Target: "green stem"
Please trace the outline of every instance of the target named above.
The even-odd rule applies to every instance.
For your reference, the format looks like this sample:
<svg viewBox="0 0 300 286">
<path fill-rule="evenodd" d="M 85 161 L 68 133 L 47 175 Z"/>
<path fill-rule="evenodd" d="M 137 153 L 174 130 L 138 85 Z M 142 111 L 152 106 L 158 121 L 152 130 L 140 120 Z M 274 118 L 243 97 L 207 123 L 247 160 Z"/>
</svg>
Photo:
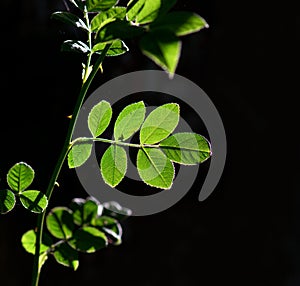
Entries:
<svg viewBox="0 0 300 286">
<path fill-rule="evenodd" d="M 97 60 L 89 76 L 82 86 L 77 100 L 71 120 L 64 144 L 49 183 L 45 194 L 49 202 L 56 182 L 59 175 L 65 159 L 71 146 L 71 141 L 76 122 L 82 105 L 85 97 L 92 81 L 98 71 L 99 67 L 102 63 L 111 45 L 112 44 L 107 44 L 104 49 L 100 56 Z M 40 271 L 39 270 L 39 258 L 40 248 L 42 240 L 42 236 L 46 211 L 38 215 L 36 230 L 36 246 L 34 260 L 33 264 L 32 281 L 32 286 L 37 286 L 39 282 Z"/>
<path fill-rule="evenodd" d="M 159 145 L 147 144 L 138 144 L 130 143 L 114 140 L 107 139 L 103 138 L 95 138 L 79 137 L 81 138 L 77 138 L 73 141 L 71 143 L 72 146 L 77 143 L 93 142 L 94 141 L 111 144 L 115 144 L 115 145 L 131 147 L 138 148 L 148 148 L 146 147 L 153 148 L 159 148 Z"/>
</svg>

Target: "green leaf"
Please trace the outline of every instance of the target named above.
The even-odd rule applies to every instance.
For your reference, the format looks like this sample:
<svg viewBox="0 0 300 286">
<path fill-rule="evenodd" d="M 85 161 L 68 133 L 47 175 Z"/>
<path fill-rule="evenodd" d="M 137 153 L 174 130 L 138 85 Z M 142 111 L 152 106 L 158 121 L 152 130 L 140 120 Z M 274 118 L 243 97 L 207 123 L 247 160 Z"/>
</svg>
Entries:
<svg viewBox="0 0 300 286">
<path fill-rule="evenodd" d="M 143 124 L 141 128 L 140 135 L 140 140 L 141 144 L 154 144 L 164 139 L 170 135 L 174 130 L 178 124 L 179 120 L 179 105 L 174 103 L 169 103 L 158 107 L 151 112 L 146 119 Z"/>
<path fill-rule="evenodd" d="M 68 164 L 69 168 L 75 168 L 80 166 L 84 164 L 89 158 L 91 154 L 92 148 L 93 145 L 90 143 L 85 143 L 81 144 L 77 144 L 72 147 L 68 154 Z"/>
<path fill-rule="evenodd" d="M 16 200 L 15 196 L 13 192 L 9 190 L 1 190 L 0 193 L 0 214 L 5 214 L 12 210 L 14 208 L 16 201 Z"/>
<path fill-rule="evenodd" d="M 62 12 L 61 11 L 53 13 L 51 17 L 54 19 L 64 22 L 64 23 L 73 25 L 84 30 L 89 31 L 89 29 L 86 25 L 84 21 L 76 15 L 69 12 Z"/>
<path fill-rule="evenodd" d="M 143 7 L 136 16 L 135 21 L 136 22 L 139 24 L 146 24 L 150 23 L 156 19 L 158 17 L 161 5 L 161 0 L 152 0 L 150 1 L 145 1 Z"/>
<path fill-rule="evenodd" d="M 140 40 L 139 44 L 143 54 L 150 58 L 152 60 L 159 66 L 165 70 L 169 73 L 171 78 L 174 74 L 180 57 L 181 49 L 181 41 L 176 37 L 172 31 L 164 30 L 155 30 L 148 33 L 143 36 Z"/>
<path fill-rule="evenodd" d="M 114 130 L 114 136 L 115 140 L 125 140 L 129 138 L 137 131 L 138 131 L 142 124 L 144 120 L 146 111 L 144 103 L 141 100 L 140 102 L 134 103 L 129 105 L 124 108 L 118 116 L 115 123 Z"/>
<path fill-rule="evenodd" d="M 179 12 L 172 12 L 167 14 L 151 24 L 149 29 L 166 29 L 171 31 L 177 36 L 182 36 L 197 32 L 204 28 L 208 28 L 208 25 L 204 19 L 198 15 L 194 13 L 190 12 L 181 11 Z"/>
<path fill-rule="evenodd" d="M 112 116 L 112 109 L 110 103 L 104 100 L 100 102 L 92 108 L 89 114 L 88 119 L 88 125 L 89 129 L 93 136 L 93 137 L 97 137 L 103 133 L 105 131 L 109 124 Z"/>
<path fill-rule="evenodd" d="M 124 7 L 114 7 L 106 11 L 102 12 L 98 14 L 92 19 L 91 24 L 91 29 L 93 32 L 97 32 L 98 31 L 107 24 L 115 20 L 116 19 L 124 20 L 126 15 L 126 8 Z"/>
<path fill-rule="evenodd" d="M 64 266 L 72 268 L 75 272 L 76 271 L 79 265 L 79 256 L 77 251 L 70 247 L 67 243 L 64 243 L 57 246 L 56 245 L 53 255 L 56 261 L 60 264 Z"/>
<path fill-rule="evenodd" d="M 115 245 L 119 245 L 121 242 L 122 230 L 121 226 L 117 220 L 111 217 L 103 216 L 102 217 L 98 217 L 93 223 L 93 226 L 97 227 L 97 228 L 105 233 L 108 238 L 109 242 L 114 244 Z"/>
<path fill-rule="evenodd" d="M 120 221 L 132 215 L 132 211 L 129 209 L 120 205 L 119 203 L 114 201 L 109 201 L 111 202 L 107 202 L 103 203 L 103 211 L 102 215 L 112 217 Z"/>
<path fill-rule="evenodd" d="M 160 145 L 161 148 L 169 159 L 177 163 L 187 165 L 193 165 L 198 164 L 203 162 L 209 158 L 211 154 L 210 145 L 208 141 L 202 136 L 194 133 L 178 133 L 169 137 L 161 142 Z"/>
<path fill-rule="evenodd" d="M 132 0 L 128 2 L 127 9 L 127 14 L 126 14 L 128 21 L 135 21 L 136 17 L 141 11 L 145 4 L 146 0 Z"/>
<path fill-rule="evenodd" d="M 99 204 L 95 199 L 90 197 L 86 200 L 80 199 L 73 199 L 70 205 L 70 207 L 73 211 L 73 217 L 74 223 L 80 226 L 84 224 L 89 224 L 95 219 L 96 219 L 98 212 Z"/>
<path fill-rule="evenodd" d="M 46 252 L 44 252 L 40 254 L 39 257 L 39 263 L 38 270 L 40 274 L 40 272 L 42 267 L 45 263 L 48 258 L 48 253 Z"/>
<path fill-rule="evenodd" d="M 119 146 L 115 145 L 111 145 L 105 152 L 102 156 L 100 165 L 101 171 L 102 176 L 104 180 L 109 186 L 114 187 L 118 185 L 121 182 L 125 175 L 127 168 L 127 157 L 125 149 Z"/>
<path fill-rule="evenodd" d="M 8 171 L 7 178 L 7 182 L 10 188 L 14 191 L 19 193 L 23 191 L 30 186 L 34 178 L 34 170 L 27 164 L 23 162 L 21 162 L 16 164 Z"/>
<path fill-rule="evenodd" d="M 61 49 L 62 51 L 71 52 L 87 53 L 91 51 L 90 50 L 89 48 L 84 42 L 75 40 L 66 40 L 62 45 Z"/>
<path fill-rule="evenodd" d="M 52 209 L 48 215 L 47 214 L 46 223 L 47 227 L 50 233 L 55 237 L 59 239 L 68 239 L 72 236 L 73 232 L 75 226 L 73 220 L 72 211 L 67 208 L 63 207 L 57 207 L 53 209 Z"/>
<path fill-rule="evenodd" d="M 119 40 L 115 40 L 112 44 L 106 55 L 107 56 L 117 56 L 121 55 L 125 53 L 129 50 L 125 43 L 123 41 Z M 106 43 L 97 43 L 99 44 L 95 44 L 92 50 L 94 52 L 101 53 L 104 49 L 106 45 Z"/>
<path fill-rule="evenodd" d="M 147 184 L 153 187 L 164 189 L 169 189 L 171 188 L 175 173 L 173 164 L 160 149 L 154 148 L 143 148 L 138 151 L 137 160 L 137 166 L 138 172 L 142 180 Z"/>
<path fill-rule="evenodd" d="M 37 213 L 41 213 L 46 209 L 48 204 L 48 200 L 46 196 L 41 192 L 36 190 L 27 190 L 29 191 L 25 191 L 20 194 L 20 200 L 22 204 L 24 207 L 32 212 Z"/>
<path fill-rule="evenodd" d="M 114 6 L 118 3 L 118 0 L 86 0 L 87 10 L 90 12 L 99 12 L 103 10 L 107 10 Z"/>
<path fill-rule="evenodd" d="M 98 250 L 107 246 L 108 242 L 106 237 L 105 234 L 96 228 L 88 226 L 82 228 L 75 231 L 73 236 L 68 242 L 70 246 L 74 249 L 78 251 L 89 253 L 92 253 Z"/>
<path fill-rule="evenodd" d="M 36 244 L 36 234 L 34 230 L 30 230 L 23 234 L 21 241 L 23 247 L 28 253 L 35 254 Z M 42 253 L 48 250 L 52 246 L 53 242 L 52 238 L 48 235 L 45 233 L 43 233 L 42 242 L 42 243 L 40 246 L 40 253 Z"/>
<path fill-rule="evenodd" d="M 115 21 L 111 22 L 106 25 L 101 29 L 99 31 L 96 37 L 96 42 L 106 42 L 118 39 L 131 39 L 137 37 L 141 35 L 145 32 L 145 29 L 141 27 L 129 25 L 131 24 L 126 21 L 124 21 L 116 19 Z"/>
</svg>

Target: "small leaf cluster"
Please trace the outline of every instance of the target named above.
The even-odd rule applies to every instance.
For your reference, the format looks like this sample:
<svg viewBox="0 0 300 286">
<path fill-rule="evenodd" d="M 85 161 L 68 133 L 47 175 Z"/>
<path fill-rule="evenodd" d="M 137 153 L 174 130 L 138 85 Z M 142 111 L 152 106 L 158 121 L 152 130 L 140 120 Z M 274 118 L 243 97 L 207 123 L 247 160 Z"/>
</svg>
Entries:
<svg viewBox="0 0 300 286">
<path fill-rule="evenodd" d="M 74 198 L 68 207 L 56 207 L 51 210 L 46 218 L 46 225 L 49 233 L 43 231 L 42 243 L 40 249 L 40 261 L 39 268 L 41 268 L 49 256 L 53 256 L 58 263 L 76 270 L 79 265 L 79 253 L 93 253 L 110 245 L 118 245 L 121 243 L 122 229 L 120 221 L 131 215 L 131 210 L 121 207 L 117 202 L 111 202 L 100 204 L 95 198 L 89 197 L 86 199 Z M 35 254 L 36 234 L 34 230 L 28 230 L 22 237 L 21 241 L 25 250 L 31 254 Z"/>
<path fill-rule="evenodd" d="M 35 190 L 28 189 L 32 183 L 35 175 L 35 173 L 31 166 L 23 162 L 20 162 L 11 167 L 7 174 L 7 183 L 10 189 L 0 190 L 0 214 L 4 214 L 9 212 L 15 207 L 16 201 L 17 196 L 24 207 L 32 212 L 36 213 L 40 213 L 44 211 L 48 205 L 48 201 L 46 196 L 42 192 Z"/>
<path fill-rule="evenodd" d="M 74 51 L 87 54 L 101 54 L 104 48 L 107 43 L 112 44 L 106 56 L 114 56 L 121 55 L 129 50 L 123 40 L 137 38 L 142 52 L 159 66 L 165 70 L 172 76 L 176 69 L 179 59 L 181 51 L 181 44 L 180 37 L 197 32 L 208 26 L 205 20 L 195 13 L 186 11 L 169 11 L 175 4 L 177 0 L 129 0 L 127 7 L 117 6 L 119 0 L 70 0 L 76 7 L 82 11 L 84 17 L 82 18 L 70 12 L 55 12 L 52 17 L 74 26 L 86 32 L 91 36 L 87 43 L 80 40 L 68 40 L 63 43 L 62 50 L 67 51 Z"/>
<path fill-rule="evenodd" d="M 100 168 L 103 179 L 109 186 L 115 187 L 124 179 L 127 169 L 127 155 L 124 146 L 139 148 L 137 155 L 136 164 L 138 173 L 142 181 L 151 186 L 162 189 L 170 189 L 174 180 L 175 172 L 174 163 L 185 165 L 193 165 L 201 163 L 207 160 L 211 155 L 211 149 L 210 144 L 207 139 L 198 134 L 190 132 L 184 132 L 172 134 L 179 122 L 180 116 L 180 108 L 178 104 L 174 103 L 168 103 L 157 107 L 146 116 L 146 108 L 143 101 L 137 102 L 126 106 L 119 114 L 114 124 L 113 136 L 113 140 L 104 139 L 99 137 L 109 126 L 112 116 L 112 109 L 110 105 L 107 101 L 103 100 L 96 105 L 91 110 L 88 117 L 88 125 L 92 138 L 80 138 L 76 139 L 68 155 L 68 164 L 71 169 L 82 165 L 87 161 L 91 154 L 93 143 L 92 141 L 98 141 L 110 144 L 102 156 L 100 163 Z M 132 144 L 127 141 L 139 130 L 139 144 Z"/>
</svg>

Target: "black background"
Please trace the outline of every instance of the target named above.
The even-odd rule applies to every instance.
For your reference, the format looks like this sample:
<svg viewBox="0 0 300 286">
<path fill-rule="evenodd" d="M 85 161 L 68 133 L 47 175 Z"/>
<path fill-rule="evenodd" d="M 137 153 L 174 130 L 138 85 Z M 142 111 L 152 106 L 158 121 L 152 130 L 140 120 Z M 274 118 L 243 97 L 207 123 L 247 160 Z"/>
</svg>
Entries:
<svg viewBox="0 0 300 286">
<path fill-rule="evenodd" d="M 223 177 L 213 194 L 203 202 L 198 202 L 197 198 L 201 185 L 201 178 L 184 198 L 174 206 L 161 213 L 145 217 L 132 217 L 123 223 L 124 230 L 123 245 L 112 247 L 93 254 L 81 256 L 79 269 L 75 272 L 56 264 L 52 258 L 48 260 L 41 277 L 41 285 L 82 285 L 87 283 L 117 285 L 121 283 L 134 286 L 187 285 L 200 285 L 211 286 L 222 285 L 289 286 L 300 285 L 300 280 L 299 175 L 298 104 L 296 43 L 299 38 L 299 21 L 295 14 L 296 9 L 289 2 L 249 1 L 221 1 L 179 0 L 175 9 L 194 11 L 204 17 L 210 25 L 209 29 L 183 38 L 183 50 L 177 73 L 197 83 L 210 97 L 219 111 L 225 126 L 228 142 L 228 157 Z M 36 179 L 32 187 L 44 190 L 63 142 L 68 123 L 66 116 L 72 113 L 75 100 L 80 88 L 81 60 L 80 56 L 60 53 L 60 44 L 65 40 L 76 36 L 73 30 L 50 19 L 51 12 L 64 9 L 62 1 L 24 0 L 2 2 L 1 31 L 1 111 L 0 188 L 6 188 L 5 173 L 17 161 L 25 161 L 36 169 Z M 0 218 L 0 285 L 30 285 L 32 257 L 21 248 L 20 239 L 23 233 L 34 226 L 36 218 L 19 206 L 14 211 Z M 119 58 L 109 59 L 104 63 L 104 76 L 98 78 L 93 88 L 98 87 L 102 82 L 127 72 L 157 67 L 142 55 L 134 42 L 130 42 L 131 53 Z M 73 197 L 83 197 L 87 195 L 79 185 L 76 175 L 65 166 L 60 181 L 61 186 L 54 194 L 51 206 L 68 204 Z"/>
</svg>

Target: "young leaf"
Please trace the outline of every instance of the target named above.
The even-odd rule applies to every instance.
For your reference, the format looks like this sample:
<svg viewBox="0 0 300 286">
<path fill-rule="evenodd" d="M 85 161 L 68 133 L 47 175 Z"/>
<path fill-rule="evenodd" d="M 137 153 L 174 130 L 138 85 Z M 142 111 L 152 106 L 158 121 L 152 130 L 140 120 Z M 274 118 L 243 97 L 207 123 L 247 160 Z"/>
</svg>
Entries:
<svg viewBox="0 0 300 286">
<path fill-rule="evenodd" d="M 177 36 L 182 36 L 197 32 L 204 28 L 208 28 L 208 25 L 204 19 L 195 13 L 183 11 L 173 12 L 167 14 L 151 24 L 149 28 L 153 30 L 156 29 L 166 29 L 171 31 Z"/>
<path fill-rule="evenodd" d="M 206 139 L 202 136 L 194 133 L 189 133 L 178 133 L 171 136 L 159 143 L 161 148 L 169 159 L 177 163 L 187 165 L 193 165 L 198 164 L 203 162 L 210 157 L 211 154 L 210 145 Z"/>
<path fill-rule="evenodd" d="M 103 133 L 108 126 L 110 122 L 112 115 L 112 109 L 109 102 L 103 100 L 100 102 L 92 108 L 89 114 L 88 119 L 88 126 L 91 133 L 92 133 L 93 137 L 97 137 Z"/>
<path fill-rule="evenodd" d="M 48 253 L 46 252 L 44 252 L 39 255 L 39 260 L 38 271 L 40 272 L 42 267 L 48 258 Z"/>
<path fill-rule="evenodd" d="M 0 214 L 5 214 L 12 210 L 14 208 L 16 201 L 16 200 L 15 196 L 13 192 L 9 190 L 1 190 L 0 193 Z"/>
<path fill-rule="evenodd" d="M 47 227 L 50 233 L 55 237 L 59 239 L 68 239 L 72 236 L 75 225 L 74 225 L 72 213 L 68 208 L 62 207 L 57 207 L 53 209 L 52 209 L 48 215 L 47 214 L 46 223 Z"/>
<path fill-rule="evenodd" d="M 154 144 L 164 139 L 170 135 L 174 130 L 178 124 L 179 120 L 179 105 L 174 103 L 168 103 L 154 109 L 148 116 L 144 122 L 141 128 L 140 133 L 140 140 L 141 144 Z"/>
<path fill-rule="evenodd" d="M 61 51 L 72 52 L 86 53 L 90 52 L 90 50 L 89 48 L 84 42 L 75 40 L 67 40 L 62 44 Z"/>
<path fill-rule="evenodd" d="M 35 254 L 36 240 L 36 234 L 34 230 L 30 230 L 23 234 L 21 241 L 23 247 L 28 253 Z M 46 251 L 50 248 L 53 243 L 53 241 L 51 237 L 45 233 L 43 233 L 42 242 L 42 243 L 40 246 L 40 253 L 42 253 Z"/>
<path fill-rule="evenodd" d="M 75 231 L 74 234 L 70 240 L 68 240 L 69 245 L 75 250 L 87 253 L 92 253 L 98 250 L 107 246 L 108 242 L 106 237 L 105 234 L 96 228 L 87 226 L 82 228 Z"/>
<path fill-rule="evenodd" d="M 175 173 L 173 164 L 160 149 L 154 148 L 143 148 L 138 151 L 137 160 L 137 166 L 138 172 L 142 180 L 147 184 L 153 187 L 164 189 L 169 189 L 171 188 Z"/>
<path fill-rule="evenodd" d="M 125 140 L 129 138 L 137 131 L 138 131 L 142 124 L 144 120 L 146 111 L 144 103 L 141 100 L 140 102 L 134 103 L 129 105 L 124 108 L 118 116 L 115 123 L 114 130 L 114 136 L 115 140 Z"/>
<path fill-rule="evenodd" d="M 129 50 L 125 43 L 123 41 L 119 40 L 115 40 L 112 44 L 107 53 L 106 56 L 117 56 L 121 55 L 125 53 Z M 106 43 L 99 43 L 94 45 L 92 51 L 98 53 L 102 54 L 101 53 L 104 49 L 106 45 Z"/>
<path fill-rule="evenodd" d="M 100 165 L 101 171 L 102 176 L 104 180 L 109 186 L 114 187 L 118 185 L 121 182 L 125 175 L 127 168 L 127 158 L 126 151 L 122 147 L 115 145 L 111 145 L 105 152 L 102 157 Z"/>
<path fill-rule="evenodd" d="M 23 191 L 30 186 L 34 178 L 34 170 L 27 164 L 23 162 L 21 162 L 16 164 L 8 171 L 7 178 L 7 182 L 10 188 L 14 191 L 18 193 L 22 192 Z"/>
<path fill-rule="evenodd" d="M 92 148 L 93 145 L 89 143 L 83 143 L 85 144 L 80 144 L 74 145 L 68 154 L 68 164 L 69 168 L 74 168 L 78 167 L 82 165 L 87 161 L 91 154 Z"/>
<path fill-rule="evenodd" d="M 56 261 L 60 264 L 64 266 L 72 268 L 75 272 L 76 271 L 79 265 L 79 256 L 77 251 L 70 247 L 67 243 L 64 243 L 57 246 L 56 245 L 53 255 Z"/>
<path fill-rule="evenodd" d="M 92 19 L 91 24 L 91 29 L 93 32 L 97 32 L 98 31 L 103 27 L 110 22 L 114 21 L 116 19 L 124 20 L 124 19 L 126 15 L 126 8 L 124 7 L 114 7 L 106 11 L 104 11 L 98 14 Z"/>
<path fill-rule="evenodd" d="M 37 213 L 42 213 L 46 208 L 48 204 L 48 200 L 46 196 L 41 192 L 36 190 L 27 190 L 29 191 L 25 191 L 20 194 L 20 200 L 22 204 L 24 207 L 32 212 Z"/>
<path fill-rule="evenodd" d="M 159 66 L 165 70 L 170 74 L 171 78 L 175 72 L 179 59 L 181 51 L 181 41 L 176 37 L 172 31 L 166 30 L 155 30 L 148 33 L 143 36 L 140 40 L 139 44 L 143 54 L 150 58 L 152 60 Z"/>
<path fill-rule="evenodd" d="M 115 21 L 111 22 L 106 25 L 101 29 L 99 31 L 96 37 L 96 42 L 106 42 L 118 39 L 131 39 L 139 36 L 143 34 L 145 30 L 144 28 L 130 25 L 131 24 L 126 21 L 124 21 L 116 19 Z"/>
<path fill-rule="evenodd" d="M 118 0 L 86 0 L 87 10 L 90 12 L 99 12 L 103 10 L 107 10 L 114 6 L 118 3 Z"/>
<path fill-rule="evenodd" d="M 68 12 L 63 12 L 59 11 L 52 14 L 52 18 L 58 20 L 59 20 L 67 24 L 70 24 L 87 31 L 89 31 L 89 29 L 86 25 L 84 21 L 76 15 Z"/>
</svg>

